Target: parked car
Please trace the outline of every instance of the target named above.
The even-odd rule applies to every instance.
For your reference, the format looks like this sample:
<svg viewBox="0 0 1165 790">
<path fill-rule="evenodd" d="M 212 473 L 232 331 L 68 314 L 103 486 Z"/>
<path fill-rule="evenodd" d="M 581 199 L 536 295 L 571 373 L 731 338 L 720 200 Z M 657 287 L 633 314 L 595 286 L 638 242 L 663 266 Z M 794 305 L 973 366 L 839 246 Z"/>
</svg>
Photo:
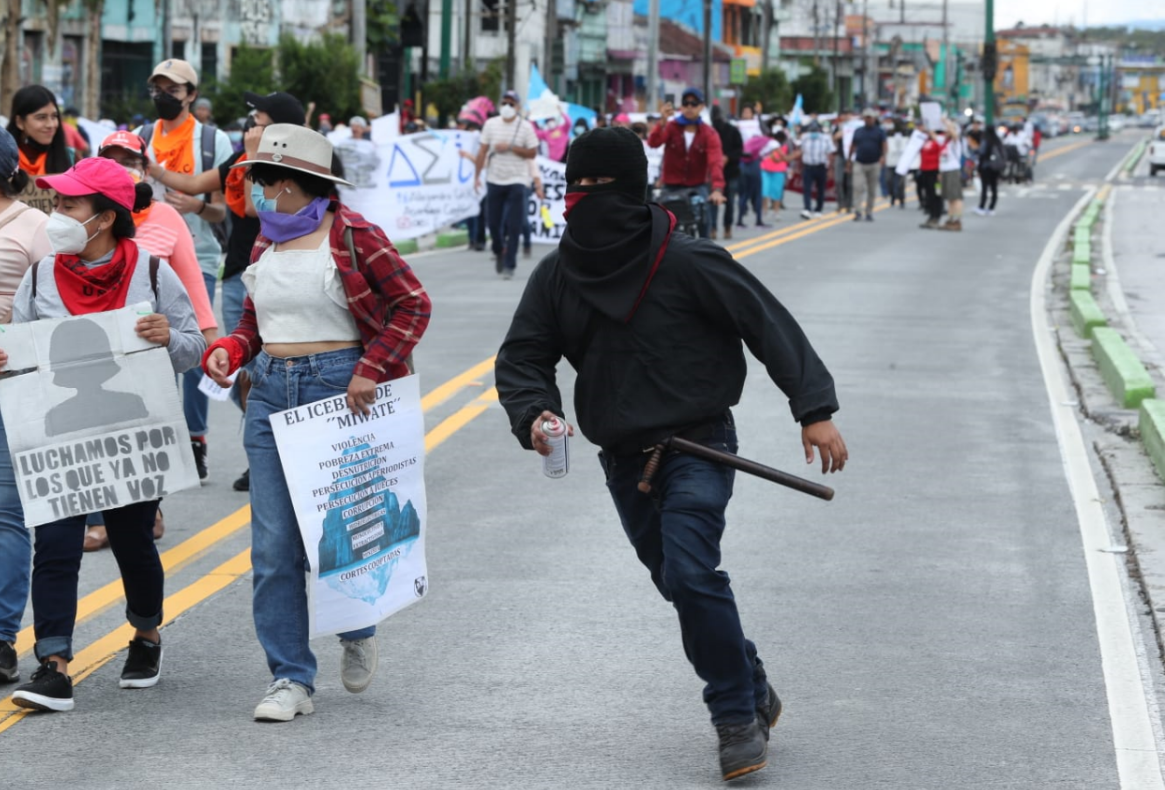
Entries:
<svg viewBox="0 0 1165 790">
<path fill-rule="evenodd" d="M 1088 116 L 1084 119 L 1082 131 L 1088 133 L 1096 133 L 1099 129 L 1099 118 L 1096 116 Z"/>
<path fill-rule="evenodd" d="M 1069 127 L 1070 132 L 1074 134 L 1079 134 L 1085 131 L 1085 123 L 1086 119 L 1084 113 L 1080 112 L 1070 112 L 1066 117 Z"/>
<path fill-rule="evenodd" d="M 1157 127 L 1149 143 L 1147 155 L 1149 166 L 1149 172 L 1150 176 L 1155 176 L 1159 170 L 1165 170 L 1165 125 Z"/>
<path fill-rule="evenodd" d="M 1123 115 L 1117 114 L 1113 114 L 1108 117 L 1108 125 L 1109 131 L 1114 133 L 1122 131 L 1127 126 L 1127 118 Z"/>
<path fill-rule="evenodd" d="M 1161 115 L 1159 110 L 1149 110 L 1139 116 L 1137 125 L 1142 128 L 1147 128 L 1154 129 L 1161 124 Z"/>
</svg>

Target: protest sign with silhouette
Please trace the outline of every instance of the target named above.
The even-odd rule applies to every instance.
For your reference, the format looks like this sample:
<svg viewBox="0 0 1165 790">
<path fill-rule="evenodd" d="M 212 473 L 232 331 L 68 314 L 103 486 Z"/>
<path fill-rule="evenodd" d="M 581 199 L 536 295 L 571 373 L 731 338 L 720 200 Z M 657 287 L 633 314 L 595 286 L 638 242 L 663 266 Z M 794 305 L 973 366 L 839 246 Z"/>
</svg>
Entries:
<svg viewBox="0 0 1165 790">
<path fill-rule="evenodd" d="M 28 526 L 158 498 L 199 484 L 168 351 L 136 336 L 135 322 L 150 310 L 148 305 L 138 305 L 115 311 L 0 327 L 0 345 L 9 355 L 8 376 L 0 381 L 0 409 L 6 429 L 16 481 Z"/>
</svg>

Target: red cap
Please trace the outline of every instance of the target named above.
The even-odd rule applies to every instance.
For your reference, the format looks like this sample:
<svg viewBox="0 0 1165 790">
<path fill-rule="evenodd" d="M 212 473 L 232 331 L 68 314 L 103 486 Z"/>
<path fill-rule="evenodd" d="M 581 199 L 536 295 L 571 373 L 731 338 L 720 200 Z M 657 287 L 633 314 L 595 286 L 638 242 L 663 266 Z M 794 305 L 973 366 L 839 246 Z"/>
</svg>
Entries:
<svg viewBox="0 0 1165 790">
<path fill-rule="evenodd" d="M 135 185 L 131 177 L 122 166 L 110 159 L 98 157 L 83 159 L 63 174 L 36 178 L 36 185 L 40 188 L 52 189 L 63 196 L 74 197 L 102 194 L 132 212 L 135 204 Z"/>
<path fill-rule="evenodd" d="M 117 147 L 125 149 L 143 158 L 147 157 L 146 143 L 144 139 L 128 131 L 117 131 L 104 138 L 98 150 L 98 155 L 102 154 L 105 150 L 111 147 Z"/>
</svg>

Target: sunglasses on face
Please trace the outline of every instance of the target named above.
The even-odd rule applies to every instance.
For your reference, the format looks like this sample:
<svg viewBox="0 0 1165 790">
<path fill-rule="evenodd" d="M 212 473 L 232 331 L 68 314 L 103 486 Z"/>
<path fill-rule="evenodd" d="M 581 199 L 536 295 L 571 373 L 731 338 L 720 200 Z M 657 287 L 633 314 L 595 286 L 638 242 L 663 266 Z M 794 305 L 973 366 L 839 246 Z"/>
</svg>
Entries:
<svg viewBox="0 0 1165 790">
<path fill-rule="evenodd" d="M 682 106 L 687 108 L 688 107 L 694 108 L 700 106 L 700 102 L 695 100 L 686 100 L 682 102 Z"/>
</svg>

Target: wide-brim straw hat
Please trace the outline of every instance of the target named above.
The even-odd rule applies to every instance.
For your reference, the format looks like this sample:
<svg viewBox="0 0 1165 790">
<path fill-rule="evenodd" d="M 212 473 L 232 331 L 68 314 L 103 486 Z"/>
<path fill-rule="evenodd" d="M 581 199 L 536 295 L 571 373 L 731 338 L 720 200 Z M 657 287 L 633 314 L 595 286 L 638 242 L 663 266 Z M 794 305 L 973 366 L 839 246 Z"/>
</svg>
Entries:
<svg viewBox="0 0 1165 790">
<path fill-rule="evenodd" d="M 268 164 L 307 174 L 350 187 L 355 185 L 332 174 L 333 146 L 323 135 L 306 127 L 290 124 L 271 124 L 264 129 L 257 152 L 253 158 L 249 156 L 243 161 L 233 165 L 231 169 L 259 164 Z"/>
</svg>

